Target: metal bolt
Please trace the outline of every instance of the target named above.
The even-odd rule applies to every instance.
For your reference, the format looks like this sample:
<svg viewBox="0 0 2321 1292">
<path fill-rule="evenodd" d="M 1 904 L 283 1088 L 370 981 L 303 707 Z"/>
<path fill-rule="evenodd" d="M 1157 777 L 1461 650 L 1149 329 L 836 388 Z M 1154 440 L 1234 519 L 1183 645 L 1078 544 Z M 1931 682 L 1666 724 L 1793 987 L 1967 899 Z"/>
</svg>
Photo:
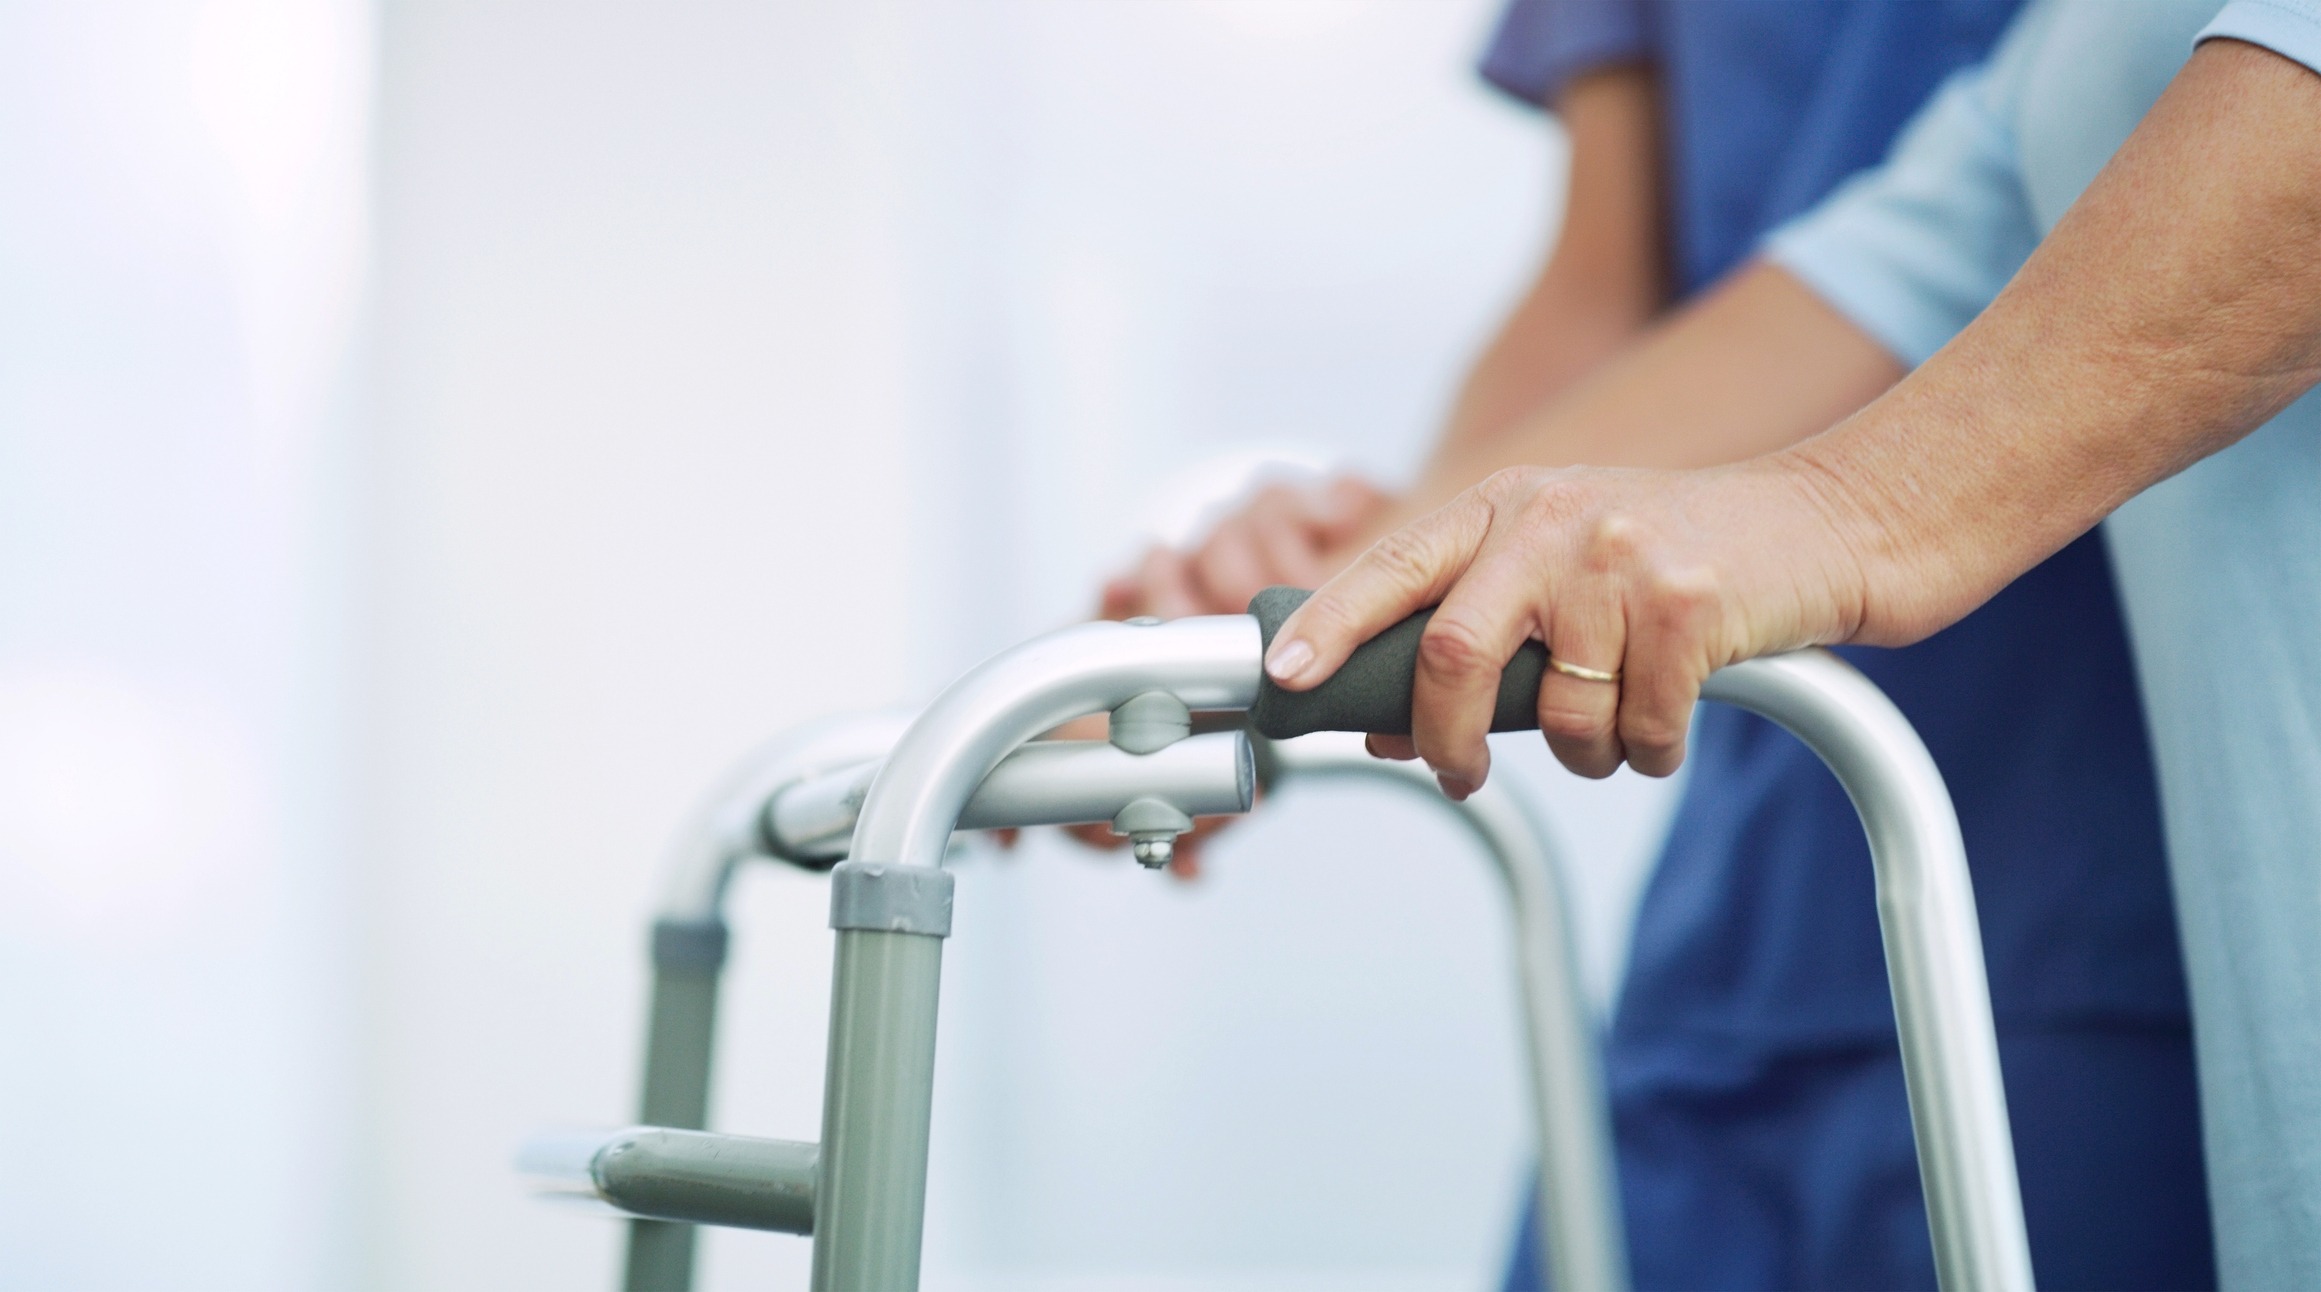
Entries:
<svg viewBox="0 0 2321 1292">
<path fill-rule="evenodd" d="M 1174 848 L 1174 836 L 1165 833 L 1135 835 L 1132 839 L 1132 854 L 1137 862 L 1149 869 L 1157 869 L 1168 865 L 1173 858 Z"/>
</svg>

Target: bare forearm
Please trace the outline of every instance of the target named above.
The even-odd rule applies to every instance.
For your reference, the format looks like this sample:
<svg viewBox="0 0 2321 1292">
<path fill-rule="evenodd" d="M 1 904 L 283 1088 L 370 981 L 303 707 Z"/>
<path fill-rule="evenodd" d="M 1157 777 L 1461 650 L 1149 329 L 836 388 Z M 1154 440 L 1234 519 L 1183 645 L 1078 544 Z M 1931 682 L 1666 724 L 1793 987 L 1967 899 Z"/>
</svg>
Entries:
<svg viewBox="0 0 2321 1292">
<path fill-rule="evenodd" d="M 1863 512 L 1865 592 L 1859 640 L 1910 641 L 1956 618 L 2149 486 L 2239 439 L 2321 379 L 2321 77 L 2264 50 L 2221 40 L 2203 45 L 2143 123 L 1986 313 L 1896 390 L 1835 431 L 1794 451 L 1797 464 L 1829 477 L 1832 496 Z"/>
<path fill-rule="evenodd" d="M 1786 450 L 1707 470 L 1523 469 L 1504 471 L 1388 537 L 1322 588 L 1278 629 L 1265 666 L 1279 684 L 1304 690 L 1331 676 L 1358 644 L 1420 607 L 1436 607 L 1420 643 L 1410 738 L 1395 750 L 1424 757 L 1455 796 L 1483 782 L 1502 666 L 1528 638 L 1585 672 L 1547 674 L 1536 699 L 1540 727 L 1567 766 L 1599 776 L 1622 763 L 1658 775 L 1680 764 L 1691 708 L 1705 679 L 1724 664 L 1806 644 L 1911 642 L 1953 621 L 2141 489 L 2245 434 L 2321 378 L 2321 76 L 2251 48 L 2215 41 L 2201 48 L 2146 120 L 1992 307 L 1920 370 L 1839 427 Z"/>
<path fill-rule="evenodd" d="M 1520 465 L 1580 465 L 1686 468 L 1726 464 L 1785 448 L 1829 428 L 1886 390 L 1903 372 L 1889 353 L 1782 269 L 1762 262 L 1747 267 L 1570 391 L 1506 432 L 1441 456 L 1392 517 L 1395 523 L 1433 509 L 1497 469 Z"/>
<path fill-rule="evenodd" d="M 1660 212 L 1656 94 L 1651 73 L 1642 67 L 1618 67 L 1579 77 L 1553 106 L 1565 127 L 1571 153 L 1564 214 L 1547 261 L 1475 363 L 1459 390 L 1438 448 L 1438 456 L 1463 452 L 1496 437 L 1630 343 L 1661 308 L 1665 294 Z"/>
</svg>

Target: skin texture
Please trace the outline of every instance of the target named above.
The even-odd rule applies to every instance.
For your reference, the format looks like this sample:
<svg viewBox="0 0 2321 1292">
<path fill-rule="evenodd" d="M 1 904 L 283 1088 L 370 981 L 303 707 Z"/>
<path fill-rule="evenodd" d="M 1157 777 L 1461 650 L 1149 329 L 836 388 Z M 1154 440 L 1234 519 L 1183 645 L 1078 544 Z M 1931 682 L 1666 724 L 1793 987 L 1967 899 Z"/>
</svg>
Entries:
<svg viewBox="0 0 2321 1292">
<path fill-rule="evenodd" d="M 1540 637 L 1560 659 L 1623 674 L 1616 685 L 1553 677 L 1540 693 L 1541 724 L 1561 760 L 1583 774 L 1604 775 L 1624 761 L 1652 775 L 1674 770 L 1701 682 L 1718 666 L 1812 643 L 1908 644 L 1952 623 L 2146 487 L 2235 442 L 2321 379 L 2321 77 L 2256 46 L 2214 40 L 2201 46 L 2132 136 L 1987 311 L 1917 372 L 1825 434 L 1736 464 L 1697 470 L 1520 467 L 1504 470 L 1377 543 L 1284 624 L 1266 663 L 1277 682 L 1301 690 L 1326 679 L 1358 643 L 1417 609 L 1440 603 L 1421 648 L 1412 746 L 1455 796 L 1481 783 L 1490 765 L 1483 736 L 1500 668 L 1527 637 Z M 1809 347 L 1778 356 L 1791 412 L 1827 406 L 1870 373 Z M 1740 282 L 1704 345 L 1727 354 L 1759 342 L 1773 292 L 1743 294 Z M 1630 366 L 1625 385 L 1664 388 L 1695 379 L 1662 344 Z"/>
</svg>

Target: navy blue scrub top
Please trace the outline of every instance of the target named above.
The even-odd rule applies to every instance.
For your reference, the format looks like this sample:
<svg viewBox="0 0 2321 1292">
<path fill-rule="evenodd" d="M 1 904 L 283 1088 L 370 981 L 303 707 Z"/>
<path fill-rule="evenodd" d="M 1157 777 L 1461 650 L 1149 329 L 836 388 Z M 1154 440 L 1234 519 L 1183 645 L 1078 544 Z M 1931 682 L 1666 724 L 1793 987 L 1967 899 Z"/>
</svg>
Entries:
<svg viewBox="0 0 2321 1292">
<path fill-rule="evenodd" d="M 2185 996 L 2146 734 L 2105 550 L 2090 534 L 2029 573 L 1963 621 L 1912 648 L 1843 650 L 1915 723 L 1957 804 L 1973 877 L 2041 1286 L 2176 1287 L 2213 1284 Z M 1707 704 L 1690 745 L 1691 777 L 1644 897 L 1606 1056 L 1638 1288 L 1932 1286 L 1933 1272 L 1901 1086 L 1869 857 L 1859 821 L 1836 781 L 1802 743 L 1759 718 Z M 1686 295 L 1745 260 L 1762 235 L 1883 155 L 1894 134 L 1947 74 L 1981 60 L 2014 14 L 2015 0 L 1514 0 L 1482 62 L 1486 79 L 1529 105 L 1548 104 L 1571 76 L 1613 64 L 1650 62 L 1660 78 L 1673 262 Z M 1509 1285 L 1538 1287 L 1530 1234 Z"/>
</svg>

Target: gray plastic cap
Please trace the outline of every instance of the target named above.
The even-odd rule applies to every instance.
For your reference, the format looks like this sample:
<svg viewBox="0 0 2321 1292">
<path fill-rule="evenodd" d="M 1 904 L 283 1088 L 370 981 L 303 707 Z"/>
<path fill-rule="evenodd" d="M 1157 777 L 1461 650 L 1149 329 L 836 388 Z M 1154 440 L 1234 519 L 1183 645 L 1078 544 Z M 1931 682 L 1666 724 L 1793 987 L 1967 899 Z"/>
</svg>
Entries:
<svg viewBox="0 0 2321 1292">
<path fill-rule="evenodd" d="M 1174 695 L 1163 691 L 1148 691 L 1133 697 L 1115 708 L 1110 715 L 1109 740 L 1115 746 L 1131 754 L 1142 755 L 1158 751 L 1186 738 L 1192 732 L 1192 716 L 1186 705 Z"/>
<path fill-rule="evenodd" d="M 700 921 L 663 919 L 654 924 L 652 932 L 652 961 L 657 969 L 715 975 L 723 968 L 728 951 L 729 933 L 724 921 L 717 919 Z"/>
<path fill-rule="evenodd" d="M 946 938 L 951 932 L 954 880 L 948 872 L 936 868 L 888 863 L 847 861 L 832 870 L 831 928 L 835 929 L 909 933 Z"/>
</svg>

